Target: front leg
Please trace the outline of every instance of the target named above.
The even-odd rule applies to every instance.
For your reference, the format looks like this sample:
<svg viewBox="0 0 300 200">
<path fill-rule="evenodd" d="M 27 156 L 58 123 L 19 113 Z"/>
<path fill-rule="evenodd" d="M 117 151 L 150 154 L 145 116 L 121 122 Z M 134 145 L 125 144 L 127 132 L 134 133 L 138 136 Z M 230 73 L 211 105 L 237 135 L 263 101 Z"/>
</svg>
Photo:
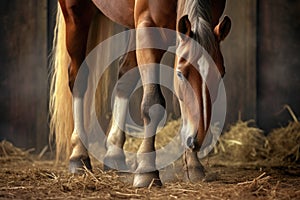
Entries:
<svg viewBox="0 0 300 200">
<path fill-rule="evenodd" d="M 189 150 L 191 149 L 186 149 L 186 150 L 183 155 L 184 176 L 184 180 L 188 182 L 197 182 L 202 181 L 205 177 L 204 169 L 198 158 L 197 153 L 197 152 Z"/>
<path fill-rule="evenodd" d="M 153 1 L 145 0 L 135 0 L 134 16 L 136 31 L 137 55 L 137 59 L 143 85 L 142 113 L 144 124 L 144 138 L 137 154 L 137 159 L 138 165 L 134 179 L 133 185 L 137 187 L 145 187 L 150 184 L 161 185 L 161 183 L 155 161 L 156 157 L 154 142 L 158 124 L 163 119 L 165 108 L 165 101 L 160 88 L 160 63 L 163 55 L 170 45 L 173 44 L 175 38 L 170 36 L 163 28 L 172 29 L 174 30 L 176 26 L 176 18 L 177 0 L 165 0 L 161 1 L 157 0 Z M 160 49 L 153 49 L 154 46 Z M 167 7 L 169 9 L 163 9 Z"/>
<path fill-rule="evenodd" d="M 147 45 L 153 42 L 158 42 L 163 43 L 164 41 L 158 37 L 152 38 L 151 30 L 145 29 L 137 29 L 137 46 L 139 50 L 137 50 L 137 59 L 143 85 L 143 95 L 141 107 L 143 121 L 144 123 L 144 138 L 137 152 L 137 161 L 138 165 L 136 171 L 133 184 L 136 187 L 146 187 L 151 184 L 156 185 L 162 185 L 156 165 L 155 138 L 158 124 L 164 118 L 165 100 L 162 94 L 159 82 L 160 61 L 165 51 L 161 50 L 146 48 L 148 49 L 142 49 L 143 45 Z M 138 28 L 142 28 L 154 25 L 149 21 L 142 21 L 139 24 Z"/>
<path fill-rule="evenodd" d="M 134 179 L 133 185 L 136 187 L 148 187 L 153 181 L 153 184 L 158 186 L 162 185 L 159 175 L 159 172 L 156 168 L 155 138 L 157 127 L 164 115 L 165 101 L 160 89 L 160 86 L 156 84 L 149 84 L 143 85 L 144 93 L 142 103 L 142 115 L 144 122 L 144 138 L 138 150 L 137 155 L 137 161 L 138 165 Z"/>
</svg>

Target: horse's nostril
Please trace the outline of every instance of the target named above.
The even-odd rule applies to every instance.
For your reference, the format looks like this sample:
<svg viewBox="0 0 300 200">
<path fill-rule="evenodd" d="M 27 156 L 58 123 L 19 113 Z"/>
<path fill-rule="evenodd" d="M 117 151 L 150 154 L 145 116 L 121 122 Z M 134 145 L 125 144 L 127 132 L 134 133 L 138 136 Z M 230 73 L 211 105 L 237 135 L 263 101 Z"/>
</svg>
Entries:
<svg viewBox="0 0 300 200">
<path fill-rule="evenodd" d="M 187 147 L 191 149 L 194 149 L 195 148 L 194 139 L 194 138 L 190 136 L 190 137 L 187 138 Z"/>
</svg>

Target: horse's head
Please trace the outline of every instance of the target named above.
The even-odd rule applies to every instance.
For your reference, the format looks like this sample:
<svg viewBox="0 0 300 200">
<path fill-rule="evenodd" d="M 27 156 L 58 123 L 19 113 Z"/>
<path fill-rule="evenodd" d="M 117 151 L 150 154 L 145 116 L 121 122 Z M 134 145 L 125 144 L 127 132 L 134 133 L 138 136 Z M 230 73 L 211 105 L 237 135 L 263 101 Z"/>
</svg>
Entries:
<svg viewBox="0 0 300 200">
<path fill-rule="evenodd" d="M 175 65 L 175 79 L 174 77 L 175 90 L 180 101 L 181 113 L 183 121 L 183 126 L 181 132 L 183 143 L 189 148 L 193 150 L 199 150 L 203 142 L 210 123 L 212 104 L 216 99 L 220 79 L 225 74 L 225 70 L 223 58 L 220 48 L 220 42 L 225 39 L 229 32 L 231 27 L 231 21 L 227 16 L 219 23 L 215 25 L 206 21 L 199 21 L 203 24 L 195 28 L 195 24 L 191 23 L 188 16 L 183 16 L 178 22 L 177 30 L 180 32 L 177 47 L 177 55 Z"/>
</svg>

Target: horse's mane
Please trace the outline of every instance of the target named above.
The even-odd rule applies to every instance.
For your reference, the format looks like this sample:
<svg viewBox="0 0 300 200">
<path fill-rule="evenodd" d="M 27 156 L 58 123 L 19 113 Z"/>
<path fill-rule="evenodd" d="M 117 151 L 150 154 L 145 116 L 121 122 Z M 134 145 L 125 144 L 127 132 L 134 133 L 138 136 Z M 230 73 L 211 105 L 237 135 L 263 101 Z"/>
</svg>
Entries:
<svg viewBox="0 0 300 200">
<path fill-rule="evenodd" d="M 178 11 L 178 17 L 180 17 L 184 15 L 188 15 L 188 17 L 191 23 L 192 27 L 193 35 L 193 39 L 200 43 L 200 44 L 210 55 L 216 49 L 215 44 L 214 40 L 215 40 L 212 30 L 212 21 L 211 4 L 211 0 L 179 0 Z"/>
</svg>

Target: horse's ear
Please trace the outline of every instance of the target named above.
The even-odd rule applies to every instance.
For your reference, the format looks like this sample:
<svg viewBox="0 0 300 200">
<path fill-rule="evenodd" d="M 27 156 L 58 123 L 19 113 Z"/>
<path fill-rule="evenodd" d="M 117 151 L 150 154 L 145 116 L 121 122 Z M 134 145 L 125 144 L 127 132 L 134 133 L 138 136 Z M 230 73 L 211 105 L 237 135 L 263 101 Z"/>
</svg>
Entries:
<svg viewBox="0 0 300 200">
<path fill-rule="evenodd" d="M 218 41 L 219 42 L 223 41 L 229 33 L 231 28 L 231 21 L 229 17 L 227 16 L 225 16 L 222 22 L 219 23 L 214 29 L 214 33 L 217 37 Z"/>
<path fill-rule="evenodd" d="M 179 21 L 178 22 L 178 31 L 183 34 L 189 36 L 193 35 L 191 33 L 191 24 L 188 18 L 188 15 L 184 15 L 186 16 L 181 17 Z M 181 34 L 180 36 L 180 39 L 184 40 L 184 37 L 183 39 Z"/>
</svg>

